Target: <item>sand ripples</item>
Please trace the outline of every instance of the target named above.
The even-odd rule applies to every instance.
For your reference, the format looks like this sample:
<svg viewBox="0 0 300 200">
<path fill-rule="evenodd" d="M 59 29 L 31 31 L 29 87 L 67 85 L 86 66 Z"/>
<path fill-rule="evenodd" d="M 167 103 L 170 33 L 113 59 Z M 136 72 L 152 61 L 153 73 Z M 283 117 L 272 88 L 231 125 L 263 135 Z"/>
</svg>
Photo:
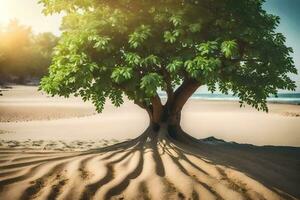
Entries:
<svg viewBox="0 0 300 200">
<path fill-rule="evenodd" d="M 82 200 L 89 199 L 203 199 L 207 200 L 216 199 L 282 199 L 278 194 L 240 172 L 231 168 L 212 163 L 177 144 L 171 142 L 166 138 L 160 138 L 156 140 L 146 137 L 141 137 L 136 140 L 119 144 L 109 147 L 85 152 L 57 153 L 50 152 L 46 153 L 2 150 L 0 154 L 0 199 L 20 199 L 24 200 L 31 199 L 78 199 Z"/>
</svg>

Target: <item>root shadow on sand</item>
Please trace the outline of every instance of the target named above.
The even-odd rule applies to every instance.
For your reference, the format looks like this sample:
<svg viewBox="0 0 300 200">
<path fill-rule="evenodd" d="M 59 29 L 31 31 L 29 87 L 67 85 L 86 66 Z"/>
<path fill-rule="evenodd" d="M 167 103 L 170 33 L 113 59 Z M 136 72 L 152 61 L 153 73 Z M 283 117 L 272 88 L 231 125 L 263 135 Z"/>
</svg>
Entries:
<svg viewBox="0 0 300 200">
<path fill-rule="evenodd" d="M 69 198 L 82 200 L 89 199 L 155 199 L 159 198 L 164 199 L 231 199 L 295 199 L 300 197 L 300 193 L 296 188 L 300 181 L 299 175 L 300 157 L 299 148 L 279 147 L 259 147 L 248 145 L 242 145 L 230 143 L 218 144 L 209 144 L 191 137 L 187 137 L 183 140 L 172 137 L 168 134 L 167 129 L 162 128 L 157 135 L 152 130 L 148 129 L 140 136 L 132 140 L 99 149 L 95 149 L 83 152 L 42 154 L 38 152 L 15 152 L 10 155 L 21 155 L 16 159 L 9 160 L 5 151 L 0 152 L 0 158 L 8 160 L 0 164 L 1 173 L 0 180 L 0 199 L 28 199 L 39 198 L 44 199 Z M 99 172 L 94 170 L 99 166 Z M 15 189 L 21 193 L 14 193 Z"/>
<path fill-rule="evenodd" d="M 258 146 L 246 144 L 230 143 L 223 143 L 213 144 L 200 141 L 196 148 L 191 148 L 190 145 L 181 145 L 180 151 L 184 154 L 191 154 L 199 158 L 204 158 L 217 165 L 225 166 L 244 173 L 251 178 L 263 184 L 271 190 L 287 199 L 290 199 L 292 194 L 293 197 L 300 198 L 300 193 L 299 189 L 300 181 L 300 148 L 296 147 L 274 146 Z"/>
</svg>

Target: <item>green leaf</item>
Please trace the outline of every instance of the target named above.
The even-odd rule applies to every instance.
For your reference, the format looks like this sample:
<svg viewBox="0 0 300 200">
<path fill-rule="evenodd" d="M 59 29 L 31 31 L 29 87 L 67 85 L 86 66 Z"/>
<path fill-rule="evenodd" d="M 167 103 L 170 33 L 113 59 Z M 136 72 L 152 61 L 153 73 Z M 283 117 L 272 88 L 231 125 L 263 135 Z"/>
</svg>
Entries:
<svg viewBox="0 0 300 200">
<path fill-rule="evenodd" d="M 130 53 L 125 53 L 124 55 L 125 59 L 125 63 L 126 61 L 129 65 L 136 66 L 140 64 L 141 64 L 142 59 L 141 58 L 138 54 L 134 53 L 132 53 L 128 52 Z"/>
<path fill-rule="evenodd" d="M 151 35 L 151 31 L 150 26 L 144 25 L 142 25 L 136 29 L 133 33 L 129 35 L 129 43 L 132 48 L 136 48 L 142 45 L 143 42 Z"/>
<path fill-rule="evenodd" d="M 114 82 L 119 83 L 121 83 L 132 78 L 133 76 L 133 72 L 132 68 L 124 67 L 116 67 L 113 71 L 111 77 L 112 78 Z"/>
<path fill-rule="evenodd" d="M 122 91 L 120 90 L 111 90 L 109 94 L 109 98 L 113 104 L 114 105 L 117 107 L 118 107 L 124 103 L 123 97 L 122 95 Z"/>
<path fill-rule="evenodd" d="M 169 19 L 169 21 L 173 23 L 174 26 L 178 26 L 182 24 L 182 16 L 178 14 L 176 15 L 172 15 Z"/>
<path fill-rule="evenodd" d="M 159 75 L 156 73 L 150 73 L 142 77 L 140 84 L 140 88 L 144 90 L 147 95 L 148 96 L 150 97 L 155 95 L 159 86 L 161 86 L 163 78 Z"/>
<path fill-rule="evenodd" d="M 169 31 L 165 31 L 164 34 L 164 41 L 170 43 L 174 43 L 180 35 L 181 35 L 182 31 L 181 29 L 176 29 L 171 32 Z"/>
<path fill-rule="evenodd" d="M 147 56 L 142 62 L 143 64 L 147 66 L 149 65 L 153 65 L 158 66 L 160 64 L 159 59 L 157 56 L 150 54 L 152 55 Z"/>
<path fill-rule="evenodd" d="M 236 42 L 233 40 L 229 40 L 231 41 L 226 41 L 222 42 L 221 46 L 221 50 L 223 54 L 224 54 L 226 58 L 229 58 L 235 55 L 237 52 L 238 47 Z"/>
<path fill-rule="evenodd" d="M 182 68 L 183 64 L 183 62 L 181 60 L 175 59 L 170 63 L 168 64 L 166 68 L 169 72 L 174 73 L 175 73 L 180 69 Z"/>
<path fill-rule="evenodd" d="M 199 73 L 199 67 L 197 67 L 197 66 L 193 60 L 187 60 L 186 62 L 185 60 L 184 66 L 186 71 L 188 72 L 191 77 L 196 78 L 198 77 Z"/>
<path fill-rule="evenodd" d="M 215 41 L 207 41 L 209 42 L 202 43 L 196 46 L 197 50 L 199 51 L 202 56 L 209 55 L 215 53 L 218 49 L 218 43 Z"/>
<path fill-rule="evenodd" d="M 94 46 L 92 47 L 99 50 L 102 50 L 106 48 L 108 44 L 111 39 L 108 37 L 97 37 L 93 38 L 95 42 Z"/>
</svg>

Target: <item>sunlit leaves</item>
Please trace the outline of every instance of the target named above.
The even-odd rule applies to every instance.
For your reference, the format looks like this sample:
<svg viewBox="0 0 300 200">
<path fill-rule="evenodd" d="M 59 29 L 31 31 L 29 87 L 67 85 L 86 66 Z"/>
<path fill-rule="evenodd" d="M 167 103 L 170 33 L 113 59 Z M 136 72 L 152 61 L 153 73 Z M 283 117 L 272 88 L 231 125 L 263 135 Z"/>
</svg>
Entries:
<svg viewBox="0 0 300 200">
<path fill-rule="evenodd" d="M 166 42 L 174 43 L 176 40 L 176 36 L 169 31 L 166 31 L 164 34 L 165 43 Z"/>
<path fill-rule="evenodd" d="M 177 39 L 181 32 L 181 30 L 177 29 L 176 29 L 172 31 L 165 31 L 164 34 L 164 40 L 165 42 L 174 43 Z"/>
<path fill-rule="evenodd" d="M 140 64 L 142 59 L 141 58 L 138 54 L 129 52 L 124 54 L 125 60 L 125 62 L 132 66 L 135 66 Z"/>
<path fill-rule="evenodd" d="M 148 1 L 120 0 L 113 2 L 109 1 L 83 0 L 85 1 L 43 0 L 47 12 L 65 11 L 66 15 L 62 27 L 63 33 L 54 58 L 48 77 L 42 81 L 43 88 L 53 94 L 68 95 L 72 93 L 80 94 L 85 99 L 93 99 L 100 111 L 105 98 L 110 98 L 113 103 L 118 106 L 122 103 L 121 91 L 132 100 L 149 104 L 150 97 L 156 94 L 158 88 L 166 90 L 167 81 L 175 89 L 183 80 L 192 79 L 208 86 L 210 91 L 216 91 L 216 85 L 223 94 L 231 91 L 239 97 L 242 102 L 250 104 L 257 108 L 266 109 L 266 99 L 269 94 L 275 94 L 278 89 L 295 89 L 295 83 L 288 77 L 288 73 L 295 73 L 296 69 L 290 54 L 293 50 L 285 46 L 285 39 L 282 34 L 276 33 L 276 27 L 279 21 L 278 17 L 266 13 L 262 8 L 261 1 L 246 0 L 218 1 L 204 1 L 200 3 L 193 1 Z"/>
<path fill-rule="evenodd" d="M 192 60 L 187 60 L 184 64 L 185 69 L 189 74 L 192 77 L 196 79 L 200 79 L 198 78 L 202 76 L 200 75 L 205 75 L 207 79 L 208 77 L 209 79 L 209 74 L 213 72 L 214 72 L 214 70 L 220 66 L 220 60 L 215 58 L 211 58 L 207 59 L 207 58 L 200 56 L 198 56 Z"/>
<path fill-rule="evenodd" d="M 208 55 L 212 54 L 216 52 L 217 49 L 218 51 L 219 46 L 218 48 L 218 43 L 215 41 L 207 41 L 209 42 L 202 43 L 196 46 L 197 49 L 200 53 L 200 55 L 205 56 L 203 55 Z"/>
<path fill-rule="evenodd" d="M 94 43 L 93 49 L 94 48 L 100 50 L 102 50 L 106 48 L 107 48 L 107 46 L 109 42 L 111 39 L 109 37 L 105 36 L 99 37 L 101 36 L 96 35 L 95 36 L 91 36 L 87 39 L 90 41 L 93 41 Z"/>
<path fill-rule="evenodd" d="M 126 67 L 116 67 L 113 71 L 111 77 L 112 78 L 114 82 L 119 83 L 121 83 L 132 78 L 133 74 L 133 72 L 132 68 Z"/>
<path fill-rule="evenodd" d="M 176 14 L 172 15 L 169 19 L 169 21 L 173 23 L 174 26 L 179 26 L 182 22 L 182 16 L 179 14 Z"/>
<path fill-rule="evenodd" d="M 226 41 L 222 42 L 221 46 L 221 50 L 226 58 L 228 58 L 234 56 L 237 52 L 237 47 L 238 49 L 237 43 L 233 40 L 229 40 L 231 41 Z"/>
<path fill-rule="evenodd" d="M 162 83 L 163 77 L 156 73 L 150 73 L 146 75 L 141 79 L 140 86 L 140 88 L 144 90 L 146 94 L 150 97 L 155 95 L 157 91 L 158 87 L 160 87 Z"/>
<path fill-rule="evenodd" d="M 95 63 L 88 63 L 87 66 L 90 71 L 91 72 L 92 72 L 99 68 L 99 66 Z"/>
<path fill-rule="evenodd" d="M 133 33 L 129 35 L 129 43 L 132 48 L 136 48 L 142 44 L 151 34 L 151 31 L 150 26 L 146 25 L 142 25 L 136 29 Z"/>
<path fill-rule="evenodd" d="M 171 73 L 175 73 L 182 68 L 183 65 L 183 61 L 176 59 L 173 60 L 173 61 L 166 66 L 166 69 Z"/>
<path fill-rule="evenodd" d="M 157 56 L 150 54 L 152 55 L 150 55 L 143 59 L 142 64 L 146 66 L 158 66 L 160 64 L 159 59 Z"/>
</svg>

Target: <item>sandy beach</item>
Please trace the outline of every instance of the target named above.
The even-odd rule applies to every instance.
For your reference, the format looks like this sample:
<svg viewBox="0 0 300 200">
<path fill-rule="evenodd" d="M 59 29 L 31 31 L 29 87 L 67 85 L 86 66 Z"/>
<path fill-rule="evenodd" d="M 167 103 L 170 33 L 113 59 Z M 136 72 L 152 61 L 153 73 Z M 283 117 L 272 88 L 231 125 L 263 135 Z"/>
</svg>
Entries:
<svg viewBox="0 0 300 200">
<path fill-rule="evenodd" d="M 240 108 L 237 102 L 225 101 L 210 101 L 190 100 L 183 109 L 182 128 L 197 139 L 215 137 L 199 141 L 199 146 L 185 146 L 181 144 L 166 142 L 161 132 L 162 138 L 156 146 L 146 138 L 124 142 L 137 137 L 144 132 L 148 124 L 147 114 L 129 101 L 119 108 L 114 108 L 108 101 L 102 114 L 97 114 L 90 103 L 85 103 L 77 98 L 66 99 L 57 97 L 51 98 L 37 91 L 37 87 L 23 86 L 15 86 L 11 89 L 4 90 L 0 100 L 0 199 L 192 199 L 296 199 L 300 198 L 299 186 L 300 182 L 300 142 L 300 105 L 269 104 L 270 113 L 258 112 L 251 108 Z"/>
<path fill-rule="evenodd" d="M 88 102 L 84 102 L 77 98 L 72 98 L 68 99 L 56 97 L 50 97 L 37 91 L 37 87 L 23 86 L 18 86 L 3 92 L 4 95 L 0 97 L 0 129 L 1 133 L 0 138 L 6 140 L 25 140 L 29 139 L 40 140 L 96 140 L 109 139 L 123 140 L 136 137 L 144 131 L 148 125 L 148 117 L 145 111 L 141 109 L 128 100 L 120 107 L 116 108 L 108 101 L 102 114 L 96 113 L 92 104 Z M 198 139 L 213 136 L 220 139 L 242 143 L 247 143 L 259 145 L 296 146 L 300 147 L 300 106 L 296 105 L 278 104 L 269 104 L 269 113 L 260 112 L 250 107 L 240 108 L 238 102 L 228 101 L 214 101 L 190 100 L 183 109 L 182 118 L 182 126 L 185 131 Z"/>
</svg>

